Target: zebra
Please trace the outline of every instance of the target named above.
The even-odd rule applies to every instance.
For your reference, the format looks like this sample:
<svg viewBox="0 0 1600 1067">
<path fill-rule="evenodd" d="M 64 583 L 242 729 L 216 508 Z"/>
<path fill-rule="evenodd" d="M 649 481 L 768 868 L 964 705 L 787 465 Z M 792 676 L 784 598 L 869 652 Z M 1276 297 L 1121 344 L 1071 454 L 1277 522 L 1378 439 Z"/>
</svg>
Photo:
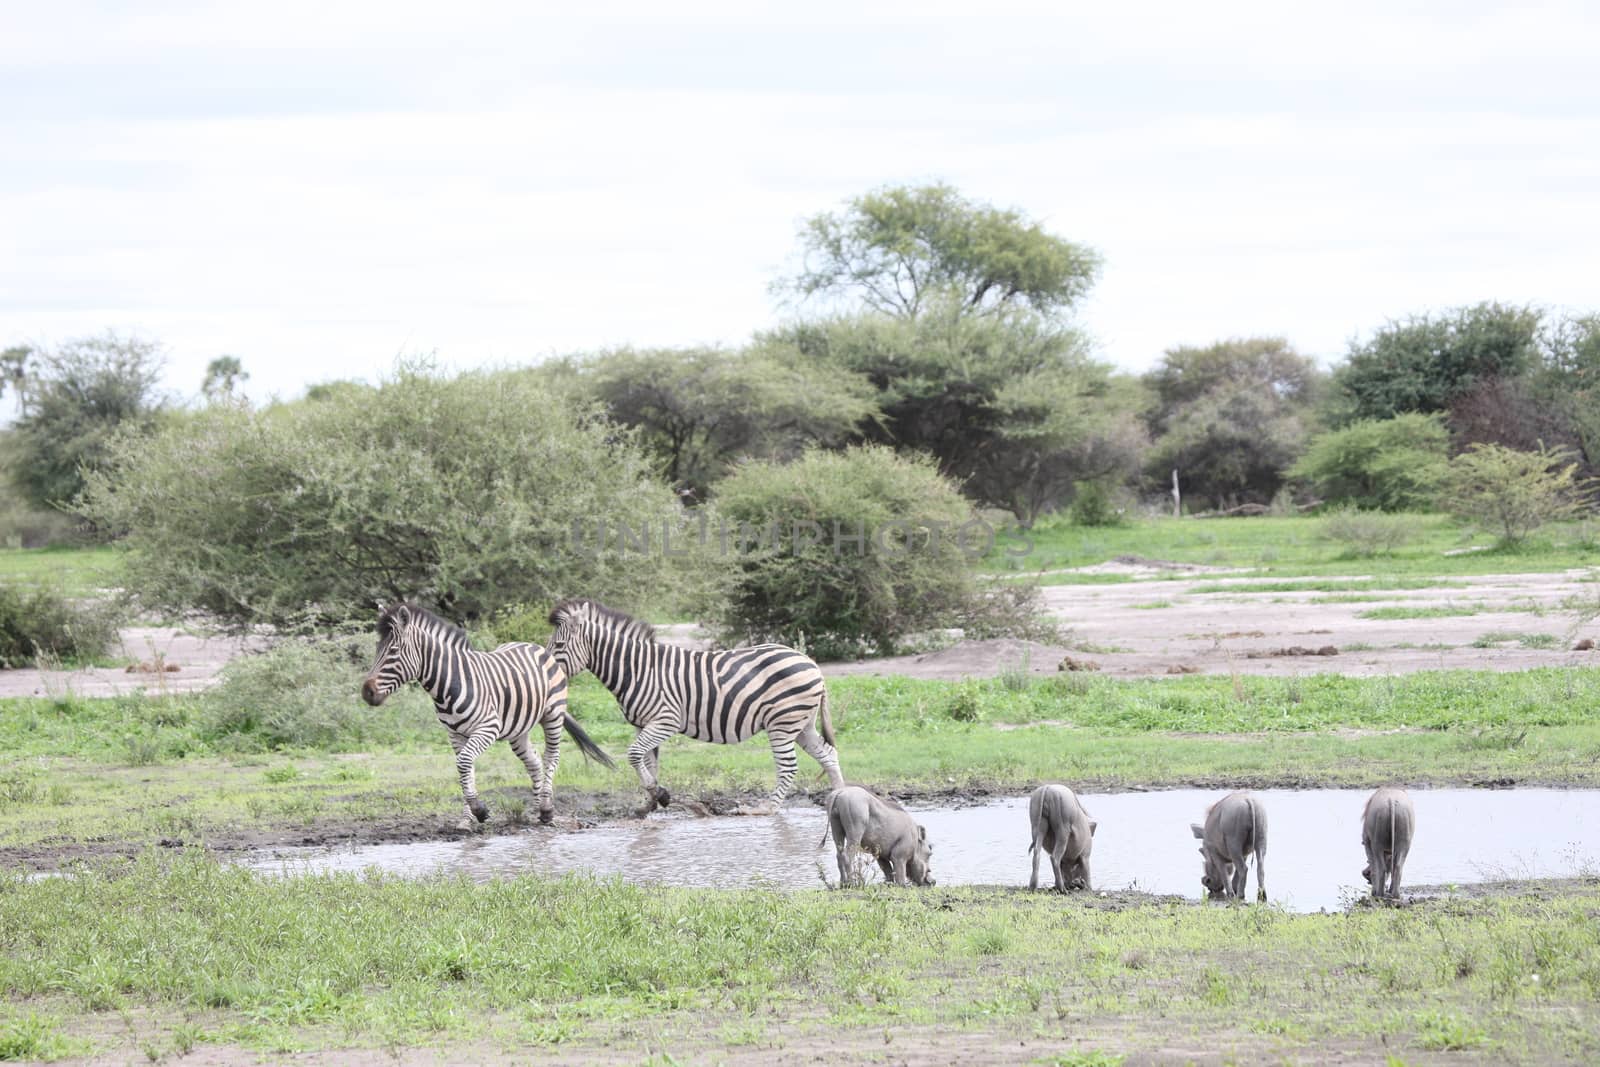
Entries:
<svg viewBox="0 0 1600 1067">
<path fill-rule="evenodd" d="M 465 631 L 418 606 L 401 602 L 379 612 L 376 661 L 362 683 L 361 696 L 374 708 L 402 686 L 416 680 L 433 700 L 440 723 L 447 729 L 455 756 L 465 810 L 459 829 L 470 829 L 489 818 L 489 810 L 476 791 L 475 766 L 478 756 L 497 740 L 505 739 L 525 766 L 539 800 L 539 822 L 549 824 L 553 817 L 553 785 L 560 754 L 561 731 L 564 726 L 584 754 L 612 768 L 616 763 L 593 742 L 567 710 L 567 677 L 557 662 L 543 647 L 528 643 L 507 643 L 487 653 L 471 650 Z M 528 742 L 534 726 L 542 727 L 546 743 L 543 762 Z"/>
<path fill-rule="evenodd" d="M 711 743 L 740 743 L 765 728 L 776 765 L 777 783 L 768 801 L 774 811 L 791 791 L 797 768 L 795 742 L 822 765 L 834 789 L 843 786 L 824 680 L 817 665 L 806 655 L 778 643 L 721 651 L 700 651 L 658 644 L 651 625 L 588 599 L 569 599 L 556 604 L 548 619 L 555 628 L 549 650 L 570 678 L 589 669 L 616 698 L 626 720 L 638 731 L 626 754 L 647 795 L 639 817 L 669 803 L 670 793 L 658 783 L 657 771 L 661 744 L 678 733 Z M 812 722 L 820 717 L 821 735 Z"/>
</svg>

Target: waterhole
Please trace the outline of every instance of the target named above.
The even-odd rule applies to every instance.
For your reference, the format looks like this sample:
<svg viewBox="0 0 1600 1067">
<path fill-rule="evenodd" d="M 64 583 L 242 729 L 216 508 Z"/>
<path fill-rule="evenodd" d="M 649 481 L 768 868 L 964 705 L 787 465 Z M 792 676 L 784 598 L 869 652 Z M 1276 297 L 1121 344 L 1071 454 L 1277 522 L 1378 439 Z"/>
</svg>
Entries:
<svg viewBox="0 0 1600 1067">
<path fill-rule="evenodd" d="M 698 887 L 818 888 L 838 881 L 832 841 L 819 848 L 827 820 L 818 807 L 795 805 L 774 816 L 697 818 L 676 812 L 579 831 L 536 828 L 525 833 L 337 849 L 279 849 L 243 860 L 257 870 L 288 873 L 373 869 L 408 875 L 458 871 L 479 880 L 529 873 L 587 872 L 634 881 Z M 1600 790 L 1500 789 L 1411 790 L 1417 814 L 1416 837 L 1403 875 L 1407 887 L 1600 874 Z M 1296 912 L 1340 908 L 1365 890 L 1359 817 L 1370 790 L 1259 790 L 1269 817 L 1266 881 L 1269 898 Z M 1094 891 L 1130 890 L 1199 898 L 1201 862 L 1190 827 L 1224 791 L 1178 790 L 1081 795 L 1084 806 L 1098 823 L 1091 864 Z M 1026 796 L 957 807 L 910 807 L 933 844 L 932 870 L 940 885 L 1027 885 L 1030 868 Z M 1048 858 L 1041 861 L 1041 884 L 1050 885 Z M 1252 866 L 1248 894 L 1255 895 L 1256 874 Z"/>
</svg>

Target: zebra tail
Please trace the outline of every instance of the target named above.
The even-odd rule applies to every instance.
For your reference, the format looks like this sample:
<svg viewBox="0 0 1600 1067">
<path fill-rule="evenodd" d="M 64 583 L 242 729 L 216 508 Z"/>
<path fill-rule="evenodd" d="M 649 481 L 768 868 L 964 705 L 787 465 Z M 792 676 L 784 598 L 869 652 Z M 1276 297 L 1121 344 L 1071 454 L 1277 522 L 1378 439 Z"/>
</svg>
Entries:
<svg viewBox="0 0 1600 1067">
<path fill-rule="evenodd" d="M 587 758 L 591 758 L 608 768 L 614 769 L 616 765 L 613 759 L 590 738 L 570 713 L 564 713 L 563 720 L 564 728 L 578 745 L 580 750 Z"/>
<path fill-rule="evenodd" d="M 820 702 L 820 712 L 821 732 L 824 739 L 829 745 L 837 749 L 837 745 L 834 734 L 828 707 L 828 697 L 826 688 L 824 684 Z"/>
</svg>

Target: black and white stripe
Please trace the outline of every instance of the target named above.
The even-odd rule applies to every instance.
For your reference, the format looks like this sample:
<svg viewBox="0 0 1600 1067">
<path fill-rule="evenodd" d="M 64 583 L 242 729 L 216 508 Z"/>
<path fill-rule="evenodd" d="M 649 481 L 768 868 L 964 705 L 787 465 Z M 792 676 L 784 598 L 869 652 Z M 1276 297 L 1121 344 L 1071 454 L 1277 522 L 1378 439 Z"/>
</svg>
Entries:
<svg viewBox="0 0 1600 1067">
<path fill-rule="evenodd" d="M 639 730 L 627 754 L 648 796 L 643 813 L 667 804 L 670 795 L 656 781 L 660 745 L 679 732 L 709 743 L 740 743 L 765 729 L 777 768 L 777 782 L 769 801 L 775 809 L 792 789 L 797 768 L 796 745 L 808 752 L 826 771 L 834 789 L 843 785 L 822 674 L 812 659 L 787 646 L 772 644 L 722 651 L 700 651 L 658 644 L 650 625 L 586 599 L 559 602 L 549 617 L 556 629 L 549 649 L 570 678 L 587 668 L 615 695 L 627 721 Z M 820 717 L 821 733 L 812 723 Z"/>
<path fill-rule="evenodd" d="M 441 724 L 447 729 L 455 755 L 466 814 L 461 825 L 469 827 L 488 818 L 490 812 L 475 790 L 475 761 L 495 741 L 506 740 L 526 768 L 539 801 L 540 822 L 550 823 L 553 813 L 553 783 L 560 756 L 561 730 L 565 727 L 584 753 L 610 766 L 615 765 L 567 712 L 567 676 L 549 652 L 534 643 L 508 643 L 486 653 L 472 650 L 464 630 L 417 606 L 399 603 L 379 614 L 377 657 L 361 688 L 365 702 L 376 707 L 404 684 L 417 681 L 433 700 Z M 542 728 L 545 740 L 543 761 L 528 744 L 534 726 Z"/>
</svg>

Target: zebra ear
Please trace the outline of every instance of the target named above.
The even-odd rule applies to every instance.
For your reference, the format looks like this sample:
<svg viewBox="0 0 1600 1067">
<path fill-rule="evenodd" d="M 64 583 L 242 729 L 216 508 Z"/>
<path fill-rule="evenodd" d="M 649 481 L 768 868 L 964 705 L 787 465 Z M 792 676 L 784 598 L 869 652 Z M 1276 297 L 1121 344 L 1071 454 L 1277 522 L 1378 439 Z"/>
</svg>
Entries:
<svg viewBox="0 0 1600 1067">
<path fill-rule="evenodd" d="M 408 627 L 413 619 L 408 605 L 402 604 L 396 607 L 393 618 L 398 627 L 403 628 Z"/>
</svg>

